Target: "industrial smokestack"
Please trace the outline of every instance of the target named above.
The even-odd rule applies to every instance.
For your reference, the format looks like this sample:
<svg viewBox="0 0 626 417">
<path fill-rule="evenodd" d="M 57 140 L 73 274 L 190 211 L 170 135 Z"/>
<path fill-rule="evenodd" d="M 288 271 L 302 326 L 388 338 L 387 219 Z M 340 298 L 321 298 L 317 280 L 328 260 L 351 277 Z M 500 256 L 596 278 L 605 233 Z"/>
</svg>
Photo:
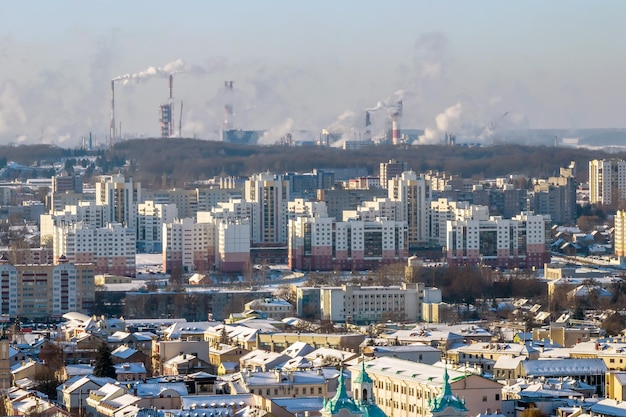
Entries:
<svg viewBox="0 0 626 417">
<path fill-rule="evenodd" d="M 403 109 L 403 105 L 402 100 L 398 100 L 395 112 L 391 115 L 392 123 L 392 143 L 395 145 L 399 145 L 401 142 L 401 135 L 399 119 L 402 115 Z"/>
<path fill-rule="evenodd" d="M 395 145 L 399 145 L 401 142 L 401 135 L 399 121 L 399 113 L 395 113 L 391 115 L 392 123 L 392 143 Z"/>
<path fill-rule="evenodd" d="M 169 77 L 169 99 L 172 100 L 173 98 L 173 74 L 170 74 Z"/>
<path fill-rule="evenodd" d="M 224 81 L 226 96 L 226 103 L 224 106 L 224 110 L 225 116 L 223 130 L 232 130 L 232 121 L 234 113 L 233 106 L 232 101 L 231 103 L 232 98 L 233 86 L 234 81 L 230 80 Z"/>
<path fill-rule="evenodd" d="M 115 119 L 114 98 L 114 90 L 115 80 L 111 80 L 111 108 L 110 129 L 110 147 L 114 147 L 113 146 L 115 142 Z"/>
</svg>

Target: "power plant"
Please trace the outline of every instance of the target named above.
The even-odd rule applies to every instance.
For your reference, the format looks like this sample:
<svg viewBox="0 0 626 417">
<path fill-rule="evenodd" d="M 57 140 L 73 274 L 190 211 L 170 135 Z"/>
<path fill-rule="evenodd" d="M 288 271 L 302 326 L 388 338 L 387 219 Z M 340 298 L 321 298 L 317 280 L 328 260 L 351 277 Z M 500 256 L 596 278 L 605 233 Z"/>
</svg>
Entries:
<svg viewBox="0 0 626 417">
<path fill-rule="evenodd" d="M 173 83 L 173 74 L 169 74 L 169 97 L 168 102 L 159 106 L 159 118 L 161 137 L 164 138 L 168 138 L 173 137 L 174 133 L 174 120 Z"/>
<path fill-rule="evenodd" d="M 319 146 L 341 146 L 347 149 L 357 149 L 377 143 L 387 143 L 395 145 L 399 145 L 406 142 L 407 137 L 403 137 L 400 120 L 403 112 L 403 103 L 396 92 L 395 99 L 391 98 L 378 102 L 376 106 L 365 110 L 365 130 L 353 124 L 346 129 L 342 115 L 339 119 L 341 123 L 323 131 L 319 141 L 313 141 Z M 117 129 L 115 110 L 115 83 L 120 81 L 124 84 L 156 77 L 163 78 L 167 77 L 169 82 L 169 91 L 167 102 L 158 106 L 158 115 L 160 138 L 182 137 L 182 121 L 183 101 L 180 102 L 180 114 L 177 133 L 175 121 L 175 105 L 173 87 L 175 73 L 184 73 L 185 69 L 177 68 L 165 68 L 148 67 L 148 69 L 135 74 L 125 74 L 112 79 L 110 84 L 111 94 L 109 137 L 109 147 L 113 147 L 121 137 L 121 122 Z M 224 117 L 218 132 L 220 141 L 228 143 L 246 145 L 257 145 L 262 138 L 266 141 L 267 132 L 263 130 L 244 130 L 236 126 L 235 114 L 233 101 L 235 97 L 234 81 L 227 79 L 224 83 Z M 372 113 L 379 110 L 386 110 L 385 128 L 377 127 L 385 133 L 373 138 L 372 129 Z M 291 136 L 284 136 L 293 132 L 283 132 L 281 139 L 276 138 L 276 142 L 292 146 L 300 141 Z M 303 144 L 309 144 L 309 140 L 305 138 Z"/>
<path fill-rule="evenodd" d="M 235 129 L 234 124 L 234 107 L 233 103 L 234 93 L 233 80 L 226 80 L 224 84 L 225 91 L 224 118 L 222 126 L 219 132 L 220 141 L 228 143 L 244 145 L 256 145 L 265 132 L 257 130 L 247 130 Z"/>
</svg>

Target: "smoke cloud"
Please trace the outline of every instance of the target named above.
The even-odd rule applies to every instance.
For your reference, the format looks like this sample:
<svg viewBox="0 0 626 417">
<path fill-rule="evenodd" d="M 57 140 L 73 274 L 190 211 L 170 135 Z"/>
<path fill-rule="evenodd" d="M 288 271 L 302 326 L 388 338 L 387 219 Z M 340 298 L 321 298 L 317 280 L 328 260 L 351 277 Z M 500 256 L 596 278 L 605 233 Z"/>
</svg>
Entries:
<svg viewBox="0 0 626 417">
<path fill-rule="evenodd" d="M 439 144 L 443 143 L 445 132 L 454 133 L 460 126 L 460 120 L 463 113 L 463 107 L 459 101 L 457 103 L 447 108 L 435 117 L 435 127 L 433 128 L 429 127 L 424 130 L 424 134 L 419 137 L 418 144 Z"/>
<path fill-rule="evenodd" d="M 258 143 L 262 145 L 270 145 L 274 144 L 280 140 L 280 138 L 293 131 L 294 125 L 294 121 L 292 118 L 288 118 L 282 122 L 282 123 L 267 130 L 261 138 L 260 136 Z"/>
</svg>

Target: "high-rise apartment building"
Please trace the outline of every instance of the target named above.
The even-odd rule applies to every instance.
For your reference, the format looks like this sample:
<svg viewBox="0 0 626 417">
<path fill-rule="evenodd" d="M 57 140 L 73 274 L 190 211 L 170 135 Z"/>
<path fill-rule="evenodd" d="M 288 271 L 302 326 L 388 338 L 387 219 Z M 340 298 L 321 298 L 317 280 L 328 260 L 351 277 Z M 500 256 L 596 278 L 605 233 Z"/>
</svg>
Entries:
<svg viewBox="0 0 626 417">
<path fill-rule="evenodd" d="M 408 233 L 408 242 L 409 246 L 418 246 L 427 242 L 429 234 L 428 212 L 431 199 L 431 191 L 430 186 L 423 177 L 418 177 L 413 171 L 405 171 L 401 175 L 394 178 L 388 182 L 388 197 L 393 200 L 401 202 L 402 215 L 397 220 L 406 221 Z"/>
<path fill-rule="evenodd" d="M 402 162 L 392 159 L 387 162 L 380 163 L 379 168 L 379 178 L 380 186 L 387 189 L 388 182 L 397 176 L 401 176 L 402 173 L 410 170 L 410 169 L 407 163 Z"/>
<path fill-rule="evenodd" d="M 589 198 L 591 204 L 609 205 L 618 202 L 626 201 L 626 160 L 611 159 L 609 160 L 593 160 L 589 162 Z"/>
<path fill-rule="evenodd" d="M 246 181 L 244 189 L 244 200 L 253 204 L 253 214 L 251 220 L 251 235 L 253 244 L 274 244 L 285 243 L 287 240 L 287 204 L 289 200 L 289 182 L 278 176 L 268 173 L 261 173 L 251 177 Z"/>
<path fill-rule="evenodd" d="M 95 263 L 96 274 L 113 274 L 127 276 L 135 276 L 136 272 L 135 256 L 136 252 L 136 230 L 125 227 L 118 223 L 109 224 L 105 227 L 91 227 L 81 222 L 53 226 L 53 250 L 55 259 L 65 256 L 71 263 Z"/>
<path fill-rule="evenodd" d="M 41 265 L 23 264 L 11 265 L 4 255 L 0 260 L 0 285 L 2 297 L 0 308 L 2 314 L 31 318 L 60 318 L 62 314 L 71 311 L 76 311 L 91 314 L 95 298 L 94 291 L 94 264 L 72 264 L 64 257 L 59 258 L 56 265 Z"/>
<path fill-rule="evenodd" d="M 106 207 L 104 214 L 104 223 L 119 223 L 133 230 L 136 228 L 137 204 L 142 201 L 141 190 L 141 183 L 133 183 L 132 178 L 127 181 L 122 174 L 117 174 L 110 176 L 102 176 L 100 181 L 96 183 L 96 204 Z"/>
<path fill-rule="evenodd" d="M 178 216 L 178 209 L 176 204 L 157 204 L 150 200 L 143 203 L 138 204 L 137 225 L 137 233 L 136 240 L 138 252 L 145 252 L 149 253 L 162 251 L 162 230 L 164 224 L 173 222 Z"/>
<path fill-rule="evenodd" d="M 446 244 L 447 260 L 450 265 L 471 265 L 484 264 L 504 268 L 522 267 L 520 268 L 541 267 L 550 261 L 550 253 L 549 249 L 550 237 L 549 227 L 551 223 L 549 216 L 523 213 L 511 219 L 504 219 L 500 217 L 487 217 L 484 212 L 473 213 L 473 218 L 451 221 L 447 221 L 447 239 Z"/>
</svg>

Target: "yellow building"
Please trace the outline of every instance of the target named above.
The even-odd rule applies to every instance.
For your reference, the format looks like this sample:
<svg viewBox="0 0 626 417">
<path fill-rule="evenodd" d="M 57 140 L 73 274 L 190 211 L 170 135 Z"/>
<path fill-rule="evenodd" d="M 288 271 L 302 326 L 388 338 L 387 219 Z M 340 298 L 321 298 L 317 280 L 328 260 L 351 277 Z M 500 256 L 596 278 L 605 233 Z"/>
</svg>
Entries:
<svg viewBox="0 0 626 417">
<path fill-rule="evenodd" d="M 626 371 L 626 342 L 619 342 L 615 343 L 611 342 L 605 342 L 603 343 L 590 341 L 588 342 L 579 343 L 570 350 L 570 357 L 582 359 L 587 358 L 595 358 L 602 359 L 609 370 Z"/>
<path fill-rule="evenodd" d="M 618 401 L 624 401 L 626 398 L 626 372 L 622 371 L 609 371 L 606 375 L 606 397 Z"/>
<path fill-rule="evenodd" d="M 209 362 L 214 366 L 219 369 L 220 365 L 225 362 L 234 362 L 238 363 L 240 358 L 250 352 L 249 350 L 239 346 L 220 343 L 216 343 L 211 345 L 209 351 Z"/>
</svg>

